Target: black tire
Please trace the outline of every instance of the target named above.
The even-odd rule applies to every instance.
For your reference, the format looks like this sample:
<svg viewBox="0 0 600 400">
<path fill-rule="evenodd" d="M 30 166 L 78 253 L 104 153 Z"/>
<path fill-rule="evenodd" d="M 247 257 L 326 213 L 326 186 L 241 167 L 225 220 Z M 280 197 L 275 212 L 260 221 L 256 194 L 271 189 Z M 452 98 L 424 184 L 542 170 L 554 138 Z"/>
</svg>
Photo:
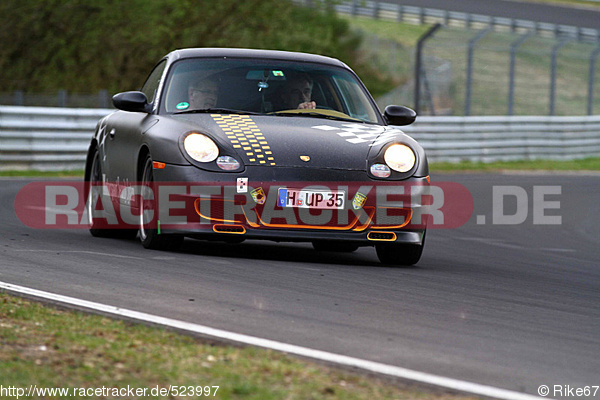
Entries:
<svg viewBox="0 0 600 400">
<path fill-rule="evenodd" d="M 343 252 L 353 252 L 357 250 L 359 246 L 351 242 L 336 241 L 328 240 L 321 241 L 313 241 L 312 244 L 314 249 L 318 251 Z"/>
<path fill-rule="evenodd" d="M 394 243 L 378 243 L 375 245 L 377 256 L 382 264 L 401 266 L 411 266 L 417 263 L 421 258 L 424 247 L 425 239 L 425 234 L 423 237 L 422 244 L 418 245 L 416 244 Z"/>
<path fill-rule="evenodd" d="M 99 187 L 92 184 L 102 183 L 102 169 L 99 158 L 99 150 L 96 148 L 91 159 L 90 172 L 89 179 L 85 182 L 86 186 L 87 200 L 86 204 L 88 217 L 88 222 L 90 226 L 89 230 L 92 236 L 97 237 L 128 239 L 134 239 L 137 234 L 137 229 L 121 229 L 109 228 L 106 222 L 102 220 L 94 220 L 92 211 L 93 203 L 92 199 L 94 187 Z"/>
<path fill-rule="evenodd" d="M 140 211 L 140 217 L 139 232 L 140 240 L 143 246 L 148 249 L 165 250 L 177 250 L 182 244 L 184 239 L 182 235 L 169 235 L 159 234 L 159 229 L 147 228 L 149 215 L 146 209 L 145 205 L 151 205 L 150 209 L 155 209 L 154 202 L 147 200 L 143 202 L 142 208 Z M 154 182 L 153 171 L 153 165 L 151 156 L 147 155 L 144 164 L 141 180 L 142 186 L 150 185 Z"/>
</svg>

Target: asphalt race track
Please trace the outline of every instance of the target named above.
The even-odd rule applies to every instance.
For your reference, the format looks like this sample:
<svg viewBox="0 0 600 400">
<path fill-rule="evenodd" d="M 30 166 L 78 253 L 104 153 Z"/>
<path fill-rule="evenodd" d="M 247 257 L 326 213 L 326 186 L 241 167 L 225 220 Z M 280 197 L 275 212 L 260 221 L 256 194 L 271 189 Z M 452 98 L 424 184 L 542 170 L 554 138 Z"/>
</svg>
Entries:
<svg viewBox="0 0 600 400">
<path fill-rule="evenodd" d="M 310 245 L 252 241 L 231 245 L 187 240 L 180 252 L 147 251 L 136 241 L 93 238 L 86 230 L 34 230 L 23 225 L 14 214 L 14 195 L 28 182 L 12 179 L 0 180 L 1 227 L 0 236 L 0 281 L 241 333 L 512 390 L 536 394 L 539 385 L 600 385 L 600 174 L 586 174 L 434 175 L 434 180 L 463 183 L 474 196 L 475 209 L 469 222 L 459 229 L 429 231 L 423 260 L 414 268 L 392 268 L 379 265 L 373 248 L 362 248 L 352 254 L 318 253 Z M 493 225 L 494 187 L 522 187 L 529 206 L 519 211 L 516 199 L 505 198 L 502 216 L 526 212 L 527 219 L 519 225 Z M 561 195 L 550 195 L 534 204 L 534 187 L 558 187 Z M 535 209 L 548 217 L 560 217 L 561 225 L 533 225 Z"/>
<path fill-rule="evenodd" d="M 524 2 L 513 0 L 399 0 L 381 0 L 385 2 L 409 6 L 413 6 L 493 16 L 520 19 L 533 21 L 600 29 L 600 9 L 582 6 L 573 6 L 569 7 L 545 3 Z"/>
</svg>

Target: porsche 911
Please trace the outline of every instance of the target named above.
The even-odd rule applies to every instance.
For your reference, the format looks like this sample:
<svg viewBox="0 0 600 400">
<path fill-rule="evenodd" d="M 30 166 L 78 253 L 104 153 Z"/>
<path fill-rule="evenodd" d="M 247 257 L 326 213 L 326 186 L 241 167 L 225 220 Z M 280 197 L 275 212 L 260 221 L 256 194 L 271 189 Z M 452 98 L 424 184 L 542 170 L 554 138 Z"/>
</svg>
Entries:
<svg viewBox="0 0 600 400">
<path fill-rule="evenodd" d="M 362 246 L 374 246 L 380 262 L 392 265 L 412 265 L 419 261 L 424 247 L 427 219 L 422 217 L 429 181 L 428 162 L 422 147 L 396 126 L 412 124 L 416 113 L 407 107 L 390 105 L 382 113 L 356 74 L 343 62 L 329 57 L 293 52 L 239 49 L 202 48 L 177 50 L 168 54 L 156 65 L 139 91 L 121 92 L 112 98 L 117 110 L 99 121 L 90 144 L 86 162 L 85 175 L 90 232 L 94 236 L 139 238 L 144 247 L 155 249 L 176 249 L 185 238 L 237 242 L 247 239 L 310 242 L 317 251 L 351 252 Z"/>
</svg>

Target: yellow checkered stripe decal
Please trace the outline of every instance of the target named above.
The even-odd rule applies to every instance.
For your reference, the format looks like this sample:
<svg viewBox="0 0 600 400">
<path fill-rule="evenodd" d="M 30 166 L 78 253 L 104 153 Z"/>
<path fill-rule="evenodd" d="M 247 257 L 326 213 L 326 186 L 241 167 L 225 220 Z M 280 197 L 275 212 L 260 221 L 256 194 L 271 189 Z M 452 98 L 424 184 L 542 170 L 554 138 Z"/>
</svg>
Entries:
<svg viewBox="0 0 600 400">
<path fill-rule="evenodd" d="M 257 162 L 266 165 L 276 165 L 274 157 L 266 139 L 263 134 L 255 123 L 249 116 L 241 115 L 231 115 L 211 114 L 213 119 L 226 135 L 235 149 L 241 149 L 248 157 L 250 162 Z"/>
</svg>

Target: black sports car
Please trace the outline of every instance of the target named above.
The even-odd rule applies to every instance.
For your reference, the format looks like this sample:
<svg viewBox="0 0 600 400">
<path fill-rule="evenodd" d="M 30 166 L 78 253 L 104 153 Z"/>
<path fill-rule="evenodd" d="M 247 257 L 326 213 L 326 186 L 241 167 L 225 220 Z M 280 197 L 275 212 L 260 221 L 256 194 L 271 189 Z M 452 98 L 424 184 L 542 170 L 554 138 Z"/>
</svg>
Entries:
<svg viewBox="0 0 600 400">
<path fill-rule="evenodd" d="M 407 107 L 387 106 L 383 115 L 362 83 L 350 68 L 338 60 L 316 55 L 277 51 L 202 48 L 178 50 L 167 54 L 153 69 L 141 90 L 116 94 L 112 101 L 118 110 L 99 121 L 88 151 L 85 174 L 90 230 L 93 236 L 134 237 L 138 234 L 144 247 L 170 249 L 180 245 L 184 237 L 238 242 L 247 238 L 280 241 L 308 241 L 319 251 L 354 251 L 360 246 L 375 246 L 380 261 L 387 264 L 412 265 L 419 260 L 424 246 L 426 220 L 421 214 L 429 180 L 427 160 L 421 145 L 393 125 L 408 125 L 416 119 L 416 113 Z"/>
</svg>

